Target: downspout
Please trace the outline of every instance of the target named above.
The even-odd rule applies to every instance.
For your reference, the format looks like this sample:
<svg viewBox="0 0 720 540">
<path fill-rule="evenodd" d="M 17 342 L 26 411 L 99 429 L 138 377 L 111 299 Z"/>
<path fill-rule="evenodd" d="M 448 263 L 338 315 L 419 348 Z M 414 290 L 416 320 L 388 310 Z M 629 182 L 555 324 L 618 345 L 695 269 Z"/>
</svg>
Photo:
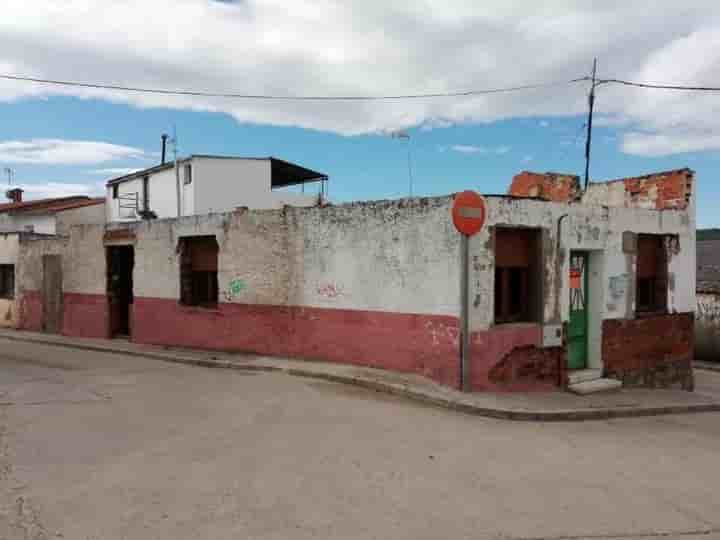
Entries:
<svg viewBox="0 0 720 540">
<path fill-rule="evenodd" d="M 566 213 L 558 217 L 557 228 L 556 261 L 557 269 L 557 277 L 560 284 L 556 286 L 556 292 L 555 296 L 559 321 L 563 329 L 562 347 L 566 352 L 561 357 L 561 365 L 558 371 L 559 375 L 559 379 L 558 383 L 561 388 L 566 385 L 566 372 L 567 360 L 565 356 L 567 354 L 566 339 L 566 330 L 565 326 L 562 322 L 562 314 L 561 295 L 563 266 L 560 257 L 560 252 L 562 248 L 562 221 L 570 215 Z"/>
</svg>

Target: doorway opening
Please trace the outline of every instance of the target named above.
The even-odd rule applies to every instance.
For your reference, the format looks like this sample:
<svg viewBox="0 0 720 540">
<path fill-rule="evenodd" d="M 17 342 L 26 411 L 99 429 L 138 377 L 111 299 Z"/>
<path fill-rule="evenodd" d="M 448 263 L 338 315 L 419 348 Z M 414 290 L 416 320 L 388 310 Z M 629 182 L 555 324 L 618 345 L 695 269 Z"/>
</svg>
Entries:
<svg viewBox="0 0 720 540">
<path fill-rule="evenodd" d="M 133 246 L 112 246 L 107 248 L 106 254 L 107 266 L 107 290 L 110 318 L 110 338 L 131 336 L 131 309 L 133 302 L 133 282 L 134 250 Z"/>
</svg>

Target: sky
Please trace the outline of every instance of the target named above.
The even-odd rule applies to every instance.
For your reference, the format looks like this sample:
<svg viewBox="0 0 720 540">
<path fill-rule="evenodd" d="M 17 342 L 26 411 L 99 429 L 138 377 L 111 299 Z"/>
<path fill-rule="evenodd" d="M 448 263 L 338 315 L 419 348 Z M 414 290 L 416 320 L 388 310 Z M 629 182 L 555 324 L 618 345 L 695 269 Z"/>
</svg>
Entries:
<svg viewBox="0 0 720 540">
<path fill-rule="evenodd" d="M 329 198 L 335 202 L 407 196 L 409 191 L 408 150 L 415 195 L 438 195 L 472 188 L 482 193 L 505 193 L 513 175 L 523 170 L 583 173 L 588 82 L 567 82 L 590 74 L 593 57 L 598 57 L 598 77 L 684 85 L 720 86 L 720 6 L 710 1 L 677 2 L 655 1 L 650 11 L 644 2 L 619 2 L 428 0 L 407 2 L 295 0 L 169 0 L 112 2 L 83 0 L 7 0 L 0 23 L 0 74 L 116 85 L 231 93 L 306 96 L 386 95 L 453 92 L 543 83 L 557 84 L 518 92 L 408 100 L 370 101 L 287 101 L 178 96 L 53 86 L 0 79 L 0 169 L 12 168 L 14 184 L 22 186 L 30 197 L 101 193 L 107 179 L 159 163 L 160 135 L 176 130 L 180 155 L 198 153 L 283 158 L 330 175 Z M 698 173 L 698 226 L 720 226 L 720 187 L 714 179 L 720 164 L 720 94 L 642 89 L 607 84 L 597 88 L 590 180 L 597 181 L 689 166 Z M 410 139 L 391 138 L 391 132 L 406 131 Z"/>
</svg>

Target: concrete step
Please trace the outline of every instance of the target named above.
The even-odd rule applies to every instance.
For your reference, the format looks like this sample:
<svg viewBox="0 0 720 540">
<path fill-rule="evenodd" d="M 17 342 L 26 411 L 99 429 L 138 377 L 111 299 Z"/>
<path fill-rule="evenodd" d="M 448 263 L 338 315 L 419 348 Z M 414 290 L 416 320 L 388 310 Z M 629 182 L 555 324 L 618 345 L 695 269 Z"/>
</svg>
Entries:
<svg viewBox="0 0 720 540">
<path fill-rule="evenodd" d="M 568 372 L 568 380 L 570 385 L 596 380 L 602 378 L 602 369 L 581 369 L 579 370 L 572 370 Z"/>
<path fill-rule="evenodd" d="M 622 382 L 618 380 L 614 379 L 601 378 L 597 379 L 573 384 L 568 387 L 568 390 L 573 393 L 580 395 L 585 395 L 603 392 L 618 390 L 622 387 Z"/>
</svg>

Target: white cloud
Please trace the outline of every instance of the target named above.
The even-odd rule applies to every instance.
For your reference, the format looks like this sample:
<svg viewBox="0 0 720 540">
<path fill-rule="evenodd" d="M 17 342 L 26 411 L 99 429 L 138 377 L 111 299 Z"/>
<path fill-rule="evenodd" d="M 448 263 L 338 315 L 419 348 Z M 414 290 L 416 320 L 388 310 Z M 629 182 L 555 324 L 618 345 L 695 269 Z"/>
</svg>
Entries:
<svg viewBox="0 0 720 540">
<path fill-rule="evenodd" d="M 46 183 L 32 184 L 20 184 L 19 187 L 24 190 L 24 198 L 27 200 L 45 198 L 63 197 L 77 195 L 95 196 L 95 197 L 103 195 L 105 191 L 104 183 L 79 184 L 77 183 L 51 182 Z"/>
<path fill-rule="evenodd" d="M 0 27 L 0 72 L 125 85 L 266 94 L 330 95 L 438 92 L 568 80 L 588 73 L 593 56 L 600 57 L 599 76 L 663 82 L 707 83 L 720 80 L 720 11 L 715 0 L 680 3 L 669 0 L 657 0 L 650 11 L 644 2 L 528 2 L 524 0 L 466 0 L 389 3 L 376 0 L 247 0 L 231 3 L 202 0 L 144 0 L 72 2 L 10 0 L 4 3 Z M 586 112 L 586 83 L 516 93 L 391 102 L 312 102 L 256 101 L 128 93 L 0 81 L 0 101 L 63 94 L 145 106 L 224 112 L 242 122 L 297 126 L 346 134 L 372 133 L 418 126 L 429 128 L 467 122 L 488 122 L 508 118 L 566 116 Z M 637 133 L 649 132 L 648 144 L 655 149 L 655 136 L 667 138 L 667 150 L 695 145 L 699 129 L 720 130 L 720 106 L 717 96 L 603 86 L 599 87 L 596 105 L 599 122 L 629 123 Z M 641 152 L 639 139 L 633 139 L 629 147 Z"/>
<path fill-rule="evenodd" d="M 461 153 L 486 153 L 487 149 L 483 147 L 476 146 L 470 145 L 454 145 L 450 148 L 455 151 Z"/>
<path fill-rule="evenodd" d="M 144 151 L 137 148 L 95 141 L 85 141 L 54 139 L 32 139 L 27 141 L 6 141 L 0 142 L 0 162 L 10 163 L 68 165 L 101 163 L 118 159 L 139 158 L 144 158 Z"/>
<path fill-rule="evenodd" d="M 469 145 L 454 145 L 450 147 L 453 151 L 461 153 L 471 154 L 480 153 L 488 153 L 503 154 L 507 153 L 512 149 L 508 146 L 488 147 L 483 146 Z"/>
<path fill-rule="evenodd" d="M 653 157 L 673 154 L 695 152 L 720 148 L 720 134 L 682 133 L 667 134 L 631 132 L 623 135 L 622 146 L 623 151 L 628 154 Z"/>
<path fill-rule="evenodd" d="M 118 168 L 108 168 L 96 169 L 88 172 L 92 174 L 96 174 L 111 177 L 117 177 L 127 175 L 138 171 L 143 169 L 137 168 L 124 168 L 120 167 Z"/>
</svg>

